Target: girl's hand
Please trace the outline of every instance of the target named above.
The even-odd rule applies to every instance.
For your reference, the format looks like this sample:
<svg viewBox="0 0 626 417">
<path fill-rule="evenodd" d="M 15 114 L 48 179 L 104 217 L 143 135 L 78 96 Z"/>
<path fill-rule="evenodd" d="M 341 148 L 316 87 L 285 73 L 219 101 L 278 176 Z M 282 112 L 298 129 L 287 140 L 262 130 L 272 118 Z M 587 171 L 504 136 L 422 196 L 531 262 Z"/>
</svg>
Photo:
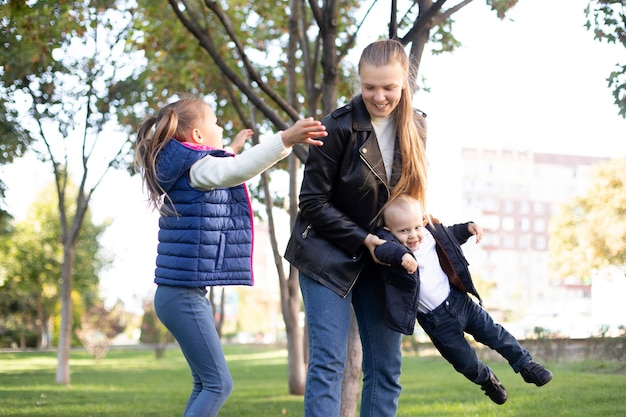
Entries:
<svg viewBox="0 0 626 417">
<path fill-rule="evenodd" d="M 241 151 L 246 141 L 253 137 L 253 133 L 254 133 L 252 129 L 243 129 L 235 135 L 229 147 L 237 154 Z"/>
<path fill-rule="evenodd" d="M 281 134 L 283 142 L 286 147 L 291 147 L 298 143 L 304 143 L 317 146 L 322 146 L 324 142 L 314 139 L 327 136 L 326 127 L 319 122 L 310 117 L 309 118 L 301 119 L 295 122 L 292 126 L 285 130 Z"/>
</svg>

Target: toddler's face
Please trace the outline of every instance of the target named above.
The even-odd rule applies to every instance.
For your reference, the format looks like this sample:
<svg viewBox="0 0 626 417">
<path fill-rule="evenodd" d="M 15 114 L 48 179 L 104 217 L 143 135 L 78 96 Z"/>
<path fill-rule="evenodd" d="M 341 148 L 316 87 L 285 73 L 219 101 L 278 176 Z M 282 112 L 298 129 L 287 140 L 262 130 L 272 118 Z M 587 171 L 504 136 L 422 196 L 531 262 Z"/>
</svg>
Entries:
<svg viewBox="0 0 626 417">
<path fill-rule="evenodd" d="M 418 249 L 424 236 L 423 225 L 424 225 L 422 212 L 418 205 L 411 210 L 403 210 L 397 207 L 389 207 L 385 217 L 386 228 L 397 238 L 399 242 L 406 246 L 413 251 Z"/>
</svg>

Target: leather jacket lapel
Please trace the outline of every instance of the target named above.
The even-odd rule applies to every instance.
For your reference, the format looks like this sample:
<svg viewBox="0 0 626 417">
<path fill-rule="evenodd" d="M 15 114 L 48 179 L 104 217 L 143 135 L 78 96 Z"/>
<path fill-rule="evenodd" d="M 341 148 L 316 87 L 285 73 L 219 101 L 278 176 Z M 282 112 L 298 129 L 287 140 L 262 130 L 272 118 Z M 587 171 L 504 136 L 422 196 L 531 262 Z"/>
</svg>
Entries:
<svg viewBox="0 0 626 417">
<path fill-rule="evenodd" d="M 382 156 L 378 144 L 375 133 L 372 129 L 363 144 L 359 148 L 359 152 L 361 157 L 370 169 L 382 182 L 386 184 L 388 183 Z"/>
</svg>

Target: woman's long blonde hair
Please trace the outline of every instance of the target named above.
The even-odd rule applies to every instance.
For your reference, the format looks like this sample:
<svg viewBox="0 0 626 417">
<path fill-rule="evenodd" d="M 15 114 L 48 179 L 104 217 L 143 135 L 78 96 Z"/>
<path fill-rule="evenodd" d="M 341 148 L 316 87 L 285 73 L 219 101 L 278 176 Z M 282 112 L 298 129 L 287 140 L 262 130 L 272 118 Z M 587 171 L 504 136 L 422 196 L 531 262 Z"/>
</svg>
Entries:
<svg viewBox="0 0 626 417">
<path fill-rule="evenodd" d="M 399 63 L 404 70 L 404 79 L 401 97 L 394 113 L 401 154 L 401 175 L 397 184 L 393 187 L 392 196 L 399 194 L 406 194 L 420 201 L 423 209 L 425 210 L 425 204 L 428 166 L 426 158 L 425 147 L 426 138 L 425 133 L 425 121 L 421 115 L 417 115 L 412 104 L 412 94 L 410 86 L 410 62 L 402 44 L 396 40 L 389 39 L 373 42 L 365 48 L 361 56 L 358 66 L 359 73 L 363 65 L 369 65 L 377 67 L 388 65 L 395 62 Z"/>
<path fill-rule="evenodd" d="M 171 139 L 182 141 L 203 117 L 203 106 L 208 106 L 205 102 L 198 98 L 191 97 L 178 100 L 163 107 L 156 116 L 150 116 L 145 118 L 138 128 L 135 155 L 135 165 L 140 168 L 143 184 L 148 192 L 148 203 L 151 208 L 161 210 L 163 198 L 169 198 L 159 183 L 156 170 L 157 155 Z"/>
</svg>

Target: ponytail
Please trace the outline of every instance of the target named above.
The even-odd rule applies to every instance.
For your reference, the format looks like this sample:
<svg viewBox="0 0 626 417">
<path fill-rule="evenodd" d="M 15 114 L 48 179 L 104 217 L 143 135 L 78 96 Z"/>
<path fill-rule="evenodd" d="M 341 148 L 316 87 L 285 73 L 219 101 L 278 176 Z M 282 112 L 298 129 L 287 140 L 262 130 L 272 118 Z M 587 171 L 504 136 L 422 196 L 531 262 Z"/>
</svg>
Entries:
<svg viewBox="0 0 626 417">
<path fill-rule="evenodd" d="M 156 166 L 158 155 L 168 142 L 173 139 L 183 142 L 195 124 L 202 116 L 202 105 L 208 105 L 198 98 L 185 98 L 165 106 L 161 109 L 156 117 L 148 115 L 138 127 L 135 155 L 135 165 L 141 172 L 143 184 L 148 193 L 148 207 L 162 211 L 163 199 L 169 197 L 158 181 Z"/>
</svg>

